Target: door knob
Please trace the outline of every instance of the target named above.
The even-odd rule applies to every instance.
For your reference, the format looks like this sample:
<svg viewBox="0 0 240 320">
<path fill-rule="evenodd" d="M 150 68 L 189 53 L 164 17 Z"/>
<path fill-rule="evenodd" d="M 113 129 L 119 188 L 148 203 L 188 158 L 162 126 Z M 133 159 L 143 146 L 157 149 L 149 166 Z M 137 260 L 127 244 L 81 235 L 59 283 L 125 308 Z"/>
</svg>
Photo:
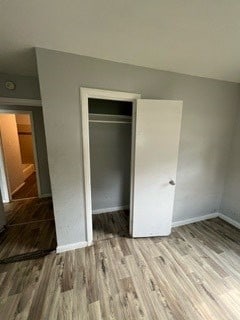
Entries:
<svg viewBox="0 0 240 320">
<path fill-rule="evenodd" d="M 175 180 L 171 180 L 170 179 L 169 184 L 174 186 L 175 185 L 177 184 L 173 181 Z"/>
</svg>

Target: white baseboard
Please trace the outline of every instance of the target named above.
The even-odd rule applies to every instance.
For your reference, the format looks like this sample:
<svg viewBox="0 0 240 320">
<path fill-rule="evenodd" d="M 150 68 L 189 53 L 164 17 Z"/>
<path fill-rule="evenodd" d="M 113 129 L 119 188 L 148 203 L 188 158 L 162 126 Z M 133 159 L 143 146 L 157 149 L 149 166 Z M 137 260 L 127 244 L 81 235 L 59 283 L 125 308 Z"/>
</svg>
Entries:
<svg viewBox="0 0 240 320">
<path fill-rule="evenodd" d="M 188 219 L 176 221 L 172 223 L 172 227 L 176 227 L 189 224 L 201 221 L 210 219 L 215 218 L 219 216 L 219 213 L 211 213 L 209 214 L 208 214 L 201 216 L 196 217 Z"/>
<path fill-rule="evenodd" d="M 94 214 L 98 214 L 112 212 L 123 210 L 125 210 L 129 209 L 129 205 L 126 205 L 122 206 L 108 208 L 96 209 L 91 212 Z"/>
<path fill-rule="evenodd" d="M 239 229 L 240 229 L 240 223 L 221 213 L 217 212 L 216 213 L 212 213 L 188 219 L 173 222 L 171 227 L 176 227 L 185 225 L 202 221 L 219 217 L 221 219 L 225 221 Z M 84 242 L 79 242 L 67 245 L 57 246 L 56 251 L 58 253 L 60 253 L 68 251 L 86 247 L 92 245 L 92 243 L 88 243 L 87 241 L 82 241 Z M 111 212 L 122 210 L 123 210 L 129 207 L 127 206 L 120 206 L 122 207 L 118 207 L 103 209 L 95 210 L 96 213 Z"/>
<path fill-rule="evenodd" d="M 185 225 L 197 222 L 202 221 L 219 217 L 221 219 L 225 221 L 239 229 L 240 229 L 240 223 L 227 216 L 224 214 L 217 212 L 215 213 L 207 214 L 205 215 L 192 218 L 184 220 L 176 221 L 172 223 L 172 227 L 176 227 Z"/>
<path fill-rule="evenodd" d="M 18 186 L 11 194 L 12 195 L 13 195 L 20 189 L 25 185 L 25 182 L 24 182 Z"/>
<path fill-rule="evenodd" d="M 218 213 L 219 218 L 227 222 L 237 228 L 240 229 L 240 223 L 235 220 L 234 220 L 231 218 L 221 213 Z"/>
<path fill-rule="evenodd" d="M 77 249 L 82 248 L 89 246 L 88 242 L 86 241 L 82 241 L 84 242 L 79 242 L 66 245 L 58 246 L 57 245 L 56 252 L 59 253 L 60 253 L 68 251 Z"/>
<path fill-rule="evenodd" d="M 28 166 L 23 169 L 24 180 L 25 180 L 35 171 L 35 167 L 34 164 L 28 164 Z"/>
</svg>

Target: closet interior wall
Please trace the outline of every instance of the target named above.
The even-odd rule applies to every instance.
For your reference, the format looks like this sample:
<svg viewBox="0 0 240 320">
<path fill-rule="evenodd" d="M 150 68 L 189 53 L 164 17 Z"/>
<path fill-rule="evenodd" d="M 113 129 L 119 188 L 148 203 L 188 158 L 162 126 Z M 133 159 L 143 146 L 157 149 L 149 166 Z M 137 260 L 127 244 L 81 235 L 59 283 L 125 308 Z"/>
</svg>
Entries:
<svg viewBox="0 0 240 320">
<path fill-rule="evenodd" d="M 131 130 L 132 108 L 132 103 L 128 102 L 96 99 L 89 99 L 89 128 L 90 150 L 91 178 L 91 182 L 92 204 L 93 214 L 106 212 L 110 212 L 129 208 L 130 196 L 130 177 L 131 155 Z"/>
</svg>

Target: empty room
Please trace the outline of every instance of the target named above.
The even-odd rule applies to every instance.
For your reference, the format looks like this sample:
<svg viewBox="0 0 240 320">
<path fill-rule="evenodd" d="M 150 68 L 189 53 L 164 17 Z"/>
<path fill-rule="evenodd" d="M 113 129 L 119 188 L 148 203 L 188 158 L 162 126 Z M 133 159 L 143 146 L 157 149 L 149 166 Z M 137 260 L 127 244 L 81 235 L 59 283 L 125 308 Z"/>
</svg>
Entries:
<svg viewBox="0 0 240 320">
<path fill-rule="evenodd" d="M 66 1 L 62 0 L 0 1 L 0 246 L 0 319 L 95 320 L 193 320 L 240 320 L 240 34 L 240 2 L 236 0 L 183 1 L 175 0 L 118 0 Z"/>
</svg>

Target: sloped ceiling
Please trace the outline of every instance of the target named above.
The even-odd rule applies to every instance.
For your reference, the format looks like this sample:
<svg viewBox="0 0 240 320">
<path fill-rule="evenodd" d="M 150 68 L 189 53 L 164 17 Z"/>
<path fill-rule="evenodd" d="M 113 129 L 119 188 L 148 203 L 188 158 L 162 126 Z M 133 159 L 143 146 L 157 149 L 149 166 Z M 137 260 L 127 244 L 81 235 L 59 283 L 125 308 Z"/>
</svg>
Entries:
<svg viewBox="0 0 240 320">
<path fill-rule="evenodd" d="M 109 0 L 20 0 L 0 0 L 0 72 L 15 73 L 26 75 L 36 75 L 36 63 L 33 48 L 36 46 L 116 61 L 159 69 L 200 76 L 231 81 L 240 82 L 240 0 L 234 0 Z"/>
</svg>

